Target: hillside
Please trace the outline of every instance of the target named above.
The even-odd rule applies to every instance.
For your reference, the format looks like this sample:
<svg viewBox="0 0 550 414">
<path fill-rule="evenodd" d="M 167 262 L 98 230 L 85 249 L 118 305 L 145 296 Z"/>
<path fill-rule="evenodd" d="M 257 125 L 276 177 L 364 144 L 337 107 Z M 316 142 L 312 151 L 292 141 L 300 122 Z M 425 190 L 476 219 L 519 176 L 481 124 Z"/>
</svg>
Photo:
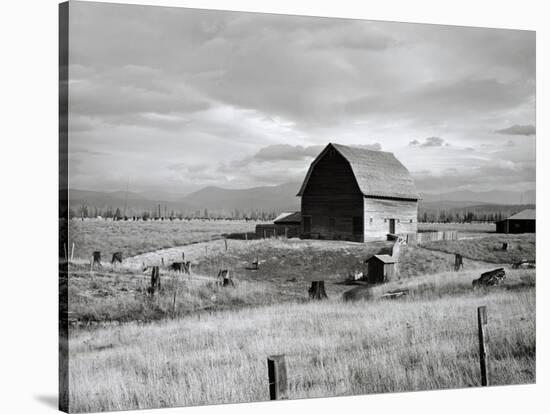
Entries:
<svg viewBox="0 0 550 414">
<path fill-rule="evenodd" d="M 217 187 L 207 187 L 183 197 L 181 200 L 187 204 L 199 208 L 206 208 L 210 210 L 220 210 L 218 209 L 231 210 L 238 209 L 244 211 L 262 210 L 271 211 L 299 210 L 300 206 L 298 197 L 296 197 L 299 187 L 299 183 L 286 183 L 276 186 L 267 186 L 244 189 L 225 189 Z"/>
</svg>

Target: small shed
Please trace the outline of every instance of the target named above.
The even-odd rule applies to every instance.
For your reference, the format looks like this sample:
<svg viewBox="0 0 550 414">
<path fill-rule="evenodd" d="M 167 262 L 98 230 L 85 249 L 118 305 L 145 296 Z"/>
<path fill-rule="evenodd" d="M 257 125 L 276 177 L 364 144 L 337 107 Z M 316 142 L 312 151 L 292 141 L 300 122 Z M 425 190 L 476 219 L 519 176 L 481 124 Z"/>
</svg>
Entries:
<svg viewBox="0 0 550 414">
<path fill-rule="evenodd" d="M 396 260 L 392 256 L 385 254 L 379 254 L 371 257 L 364 262 L 367 264 L 367 278 L 370 283 L 382 283 L 387 282 L 393 279 L 396 273 Z"/>
<path fill-rule="evenodd" d="M 536 233 L 536 209 L 526 209 L 503 220 L 496 222 L 496 233 Z"/>
<path fill-rule="evenodd" d="M 274 219 L 274 223 L 275 231 L 275 235 L 285 236 L 289 238 L 292 237 L 299 237 L 300 230 L 301 224 L 301 212 L 284 212 Z"/>
</svg>

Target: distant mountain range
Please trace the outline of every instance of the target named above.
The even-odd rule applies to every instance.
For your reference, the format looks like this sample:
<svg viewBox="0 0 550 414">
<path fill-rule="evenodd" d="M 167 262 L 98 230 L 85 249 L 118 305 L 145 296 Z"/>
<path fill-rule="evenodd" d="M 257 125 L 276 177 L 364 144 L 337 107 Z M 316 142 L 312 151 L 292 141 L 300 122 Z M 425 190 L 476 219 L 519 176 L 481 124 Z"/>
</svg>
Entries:
<svg viewBox="0 0 550 414">
<path fill-rule="evenodd" d="M 157 211 L 159 204 L 163 215 L 165 208 L 168 213 L 172 211 L 188 213 L 206 209 L 210 212 L 232 212 L 237 209 L 242 212 L 253 211 L 279 212 L 300 210 L 300 198 L 295 196 L 299 189 L 300 183 L 291 182 L 275 186 L 264 186 L 245 189 L 226 189 L 212 186 L 204 188 L 186 195 L 179 195 L 166 192 L 142 193 L 120 191 L 110 192 L 91 191 L 71 189 L 69 198 L 72 209 L 77 209 L 82 205 L 103 210 L 109 208 L 123 210 L 126 205 L 127 215 L 138 214 L 144 211 Z M 503 191 L 475 192 L 471 191 L 457 191 L 438 194 L 429 193 L 421 194 L 420 209 L 455 209 L 486 204 L 497 205 L 505 205 L 534 204 L 536 197 L 535 190 L 525 192 Z"/>
<path fill-rule="evenodd" d="M 170 194 L 157 193 L 153 194 L 118 191 L 114 192 L 102 192 L 71 189 L 69 195 L 70 205 L 74 209 L 84 205 L 102 210 L 109 208 L 115 209 L 119 207 L 122 212 L 125 206 L 128 215 L 139 214 L 144 211 L 157 211 L 159 204 L 161 208 L 161 214 L 164 214 L 164 208 L 168 213 L 172 211 L 188 213 L 206 209 L 210 212 L 224 212 L 229 213 L 237 210 L 241 212 L 258 211 L 274 212 L 300 210 L 300 200 L 296 195 L 300 185 L 296 183 L 286 183 L 278 186 L 266 186 L 243 189 L 227 189 L 211 186 L 180 197 Z"/>
</svg>

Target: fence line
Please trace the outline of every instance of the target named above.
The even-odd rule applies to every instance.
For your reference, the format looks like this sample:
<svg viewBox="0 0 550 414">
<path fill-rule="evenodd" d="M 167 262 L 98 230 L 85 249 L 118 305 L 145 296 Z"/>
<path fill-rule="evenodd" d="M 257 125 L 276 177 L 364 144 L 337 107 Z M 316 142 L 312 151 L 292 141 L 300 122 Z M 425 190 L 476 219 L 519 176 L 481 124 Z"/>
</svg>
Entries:
<svg viewBox="0 0 550 414">
<path fill-rule="evenodd" d="M 268 367 L 268 379 L 267 383 L 270 390 L 270 400 L 279 399 L 288 398 L 288 387 L 291 382 L 295 382 L 301 380 L 308 380 L 307 376 L 299 374 L 288 375 L 286 363 L 286 356 L 291 355 L 297 356 L 302 354 L 298 352 L 294 352 L 275 356 L 268 357 L 268 361 L 276 359 L 279 364 L 284 364 L 284 368 L 274 372 L 273 369 Z M 476 333 L 479 341 L 480 386 L 487 386 L 490 384 L 489 357 L 488 345 L 486 331 L 488 325 L 487 310 L 487 306 L 481 306 L 477 308 L 477 330 L 472 323 L 472 340 L 475 340 Z M 427 339 L 413 340 L 405 346 L 400 345 L 392 346 L 388 349 L 410 349 L 411 346 L 421 345 L 428 342 L 433 341 L 437 337 L 431 337 Z M 527 314 L 514 314 L 510 315 L 505 315 L 509 318 L 514 317 L 527 317 Z M 277 393 L 272 393 L 273 387 L 279 387 Z M 332 353 L 329 350 L 328 354 Z M 280 387 L 287 387 L 283 389 Z"/>
</svg>

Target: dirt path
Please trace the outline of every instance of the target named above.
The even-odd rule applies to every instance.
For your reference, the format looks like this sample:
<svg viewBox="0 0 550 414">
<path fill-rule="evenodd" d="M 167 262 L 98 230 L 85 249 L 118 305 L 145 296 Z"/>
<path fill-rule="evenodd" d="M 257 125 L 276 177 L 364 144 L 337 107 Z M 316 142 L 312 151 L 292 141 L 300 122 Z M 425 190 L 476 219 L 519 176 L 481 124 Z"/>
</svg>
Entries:
<svg viewBox="0 0 550 414">
<path fill-rule="evenodd" d="M 198 261 L 206 256 L 215 256 L 225 251 L 225 244 L 224 240 L 213 240 L 211 241 L 194 243 L 170 248 L 162 249 L 130 257 L 124 260 L 124 266 L 131 268 L 142 268 L 143 264 L 146 266 L 161 266 L 163 261 L 166 266 L 174 262 L 180 262 L 184 260 L 183 253 L 185 254 L 185 261 L 190 261 L 192 265 L 198 263 Z"/>
</svg>

